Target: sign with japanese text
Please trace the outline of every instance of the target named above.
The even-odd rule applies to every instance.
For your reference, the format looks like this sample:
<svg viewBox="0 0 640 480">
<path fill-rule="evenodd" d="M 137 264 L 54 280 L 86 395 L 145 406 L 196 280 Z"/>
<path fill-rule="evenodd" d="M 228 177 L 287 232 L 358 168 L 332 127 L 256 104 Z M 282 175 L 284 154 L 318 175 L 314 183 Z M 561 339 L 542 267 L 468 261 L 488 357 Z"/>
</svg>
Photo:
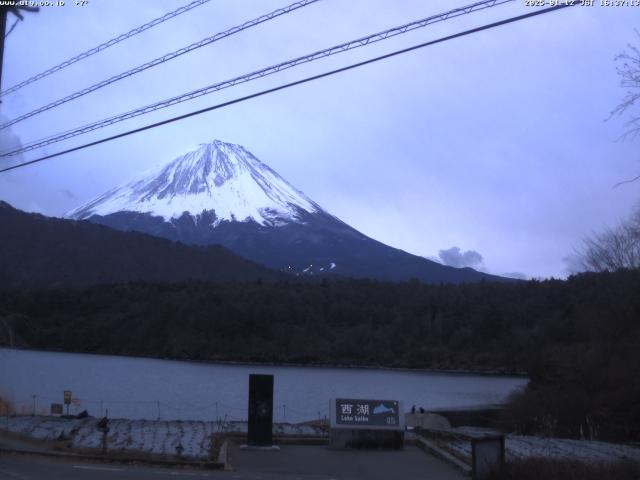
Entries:
<svg viewBox="0 0 640 480">
<path fill-rule="evenodd" d="M 398 401 L 388 400 L 348 399 L 335 399 L 335 425 L 371 427 L 389 427 L 398 428 L 400 425 L 400 405 Z"/>
</svg>

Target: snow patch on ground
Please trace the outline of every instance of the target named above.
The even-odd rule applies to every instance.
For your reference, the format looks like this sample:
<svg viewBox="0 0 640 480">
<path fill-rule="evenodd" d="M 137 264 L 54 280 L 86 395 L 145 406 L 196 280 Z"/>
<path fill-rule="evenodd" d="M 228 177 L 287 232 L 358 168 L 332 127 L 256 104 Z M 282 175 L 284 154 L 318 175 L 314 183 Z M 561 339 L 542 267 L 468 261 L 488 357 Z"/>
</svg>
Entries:
<svg viewBox="0 0 640 480">
<path fill-rule="evenodd" d="M 182 421 L 144 420 L 111 419 L 109 423 L 108 446 L 109 452 L 125 452 L 173 456 L 180 455 L 185 458 L 200 459 L 207 459 L 210 455 L 213 439 L 216 434 L 247 432 L 247 422 Z M 19 416 L 15 417 L 0 417 L 0 429 L 46 441 L 64 440 L 68 442 L 73 449 L 102 449 L 102 434 L 97 427 L 98 419 L 91 417 L 80 419 L 65 419 L 57 417 L 33 416 Z M 327 435 L 320 429 L 309 424 L 274 424 L 273 431 L 274 435 Z"/>
<path fill-rule="evenodd" d="M 125 452 L 173 456 L 180 455 L 186 458 L 209 459 L 213 439 L 216 434 L 247 432 L 247 423 L 242 421 L 229 422 L 142 420 L 111 419 L 109 423 L 108 448 L 110 452 Z M 586 461 L 604 461 L 631 460 L 640 461 L 640 448 L 628 445 L 594 441 L 536 437 L 508 434 L 504 436 L 507 460 L 531 457 L 568 458 Z M 91 417 L 80 419 L 67 419 L 45 416 L 18 416 L 14 417 L 0 417 L 0 429 L 51 442 L 63 440 L 69 443 L 72 448 L 100 450 L 102 444 L 102 434 L 97 427 L 98 419 Z M 447 431 L 452 437 L 448 439 L 439 438 L 438 443 L 460 458 L 470 462 L 471 456 L 471 445 L 470 436 L 477 436 L 495 431 L 470 427 L 459 427 Z M 326 436 L 326 432 L 314 425 L 279 423 L 273 426 L 273 435 Z"/>
<path fill-rule="evenodd" d="M 505 438 L 505 452 L 507 460 L 535 457 L 582 460 L 583 461 L 604 461 L 631 460 L 640 461 L 640 448 L 628 445 L 596 441 L 553 438 L 507 434 Z M 443 446 L 448 449 L 459 458 L 465 458 L 470 464 L 472 452 L 470 439 L 461 437 L 460 439 L 443 441 Z M 495 431 L 479 429 L 470 427 L 459 427 L 451 430 L 453 434 L 457 432 L 464 435 L 477 435 L 485 433 L 496 433 Z"/>
</svg>

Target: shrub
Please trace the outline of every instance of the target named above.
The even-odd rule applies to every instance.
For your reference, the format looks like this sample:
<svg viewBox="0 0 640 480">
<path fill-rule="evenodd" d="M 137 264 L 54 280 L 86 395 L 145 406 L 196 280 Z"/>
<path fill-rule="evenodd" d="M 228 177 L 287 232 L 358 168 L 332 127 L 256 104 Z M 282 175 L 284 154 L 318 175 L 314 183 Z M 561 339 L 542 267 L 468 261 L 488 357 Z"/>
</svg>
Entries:
<svg viewBox="0 0 640 480">
<path fill-rule="evenodd" d="M 0 416 L 14 415 L 15 413 L 15 407 L 12 402 L 7 399 L 6 397 L 2 396 L 0 396 Z"/>
</svg>

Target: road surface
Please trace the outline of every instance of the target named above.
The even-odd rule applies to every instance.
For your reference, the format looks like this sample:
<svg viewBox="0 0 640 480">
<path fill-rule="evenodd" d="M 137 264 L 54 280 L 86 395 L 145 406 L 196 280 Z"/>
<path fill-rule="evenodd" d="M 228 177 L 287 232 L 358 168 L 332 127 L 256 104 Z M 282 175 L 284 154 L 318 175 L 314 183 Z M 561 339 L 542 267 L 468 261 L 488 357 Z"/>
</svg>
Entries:
<svg viewBox="0 0 640 480">
<path fill-rule="evenodd" d="M 401 451 L 333 451 L 322 447 L 300 446 L 284 446 L 277 452 L 253 451 L 242 451 L 237 448 L 231 448 L 230 459 L 234 471 L 226 471 L 183 468 L 171 468 L 111 463 L 92 463 L 30 455 L 0 454 L 0 480 L 137 480 L 192 479 L 203 478 L 233 480 L 360 480 L 387 480 L 391 478 L 401 478 L 405 480 L 432 478 L 442 480 L 462 480 L 467 478 L 454 468 L 414 447 L 408 447 Z"/>
</svg>

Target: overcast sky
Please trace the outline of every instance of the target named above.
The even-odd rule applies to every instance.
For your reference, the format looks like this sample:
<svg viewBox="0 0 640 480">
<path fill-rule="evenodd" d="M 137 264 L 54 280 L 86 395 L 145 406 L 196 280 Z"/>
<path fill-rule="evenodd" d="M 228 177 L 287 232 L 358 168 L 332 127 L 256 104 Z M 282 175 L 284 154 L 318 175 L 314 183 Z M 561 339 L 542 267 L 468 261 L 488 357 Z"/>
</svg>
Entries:
<svg viewBox="0 0 640 480">
<path fill-rule="evenodd" d="M 565 259 L 585 235 L 616 223 L 628 215 L 640 196 L 640 183 L 614 188 L 615 183 L 640 174 L 639 141 L 616 141 L 624 132 L 624 118 L 605 119 L 623 97 L 614 59 L 630 43 L 640 44 L 640 7 L 578 6 L 429 47 L 355 70 L 71 154 L 0 176 L 0 198 L 19 208 L 59 216 L 145 170 L 215 138 L 241 144 L 327 210 L 372 238 L 418 255 L 443 259 L 500 274 L 518 272 L 535 277 L 566 276 Z M 31 141 L 361 36 L 471 3 L 463 0 L 324 0 L 206 47 L 0 131 L 2 149 L 13 142 Z M 13 118 L 115 74 L 287 4 L 286 0 L 214 0 L 4 98 L 0 108 L 2 119 Z M 64 7 L 43 7 L 39 14 L 27 14 L 6 39 L 2 85 L 5 89 L 55 64 L 189 2 L 185 0 L 90 0 L 84 7 L 67 0 Z M 24 155 L 25 160 L 273 86 L 503 18 L 532 11 L 522 0 L 434 25 L 362 49 L 338 55 L 192 101 Z"/>
</svg>

